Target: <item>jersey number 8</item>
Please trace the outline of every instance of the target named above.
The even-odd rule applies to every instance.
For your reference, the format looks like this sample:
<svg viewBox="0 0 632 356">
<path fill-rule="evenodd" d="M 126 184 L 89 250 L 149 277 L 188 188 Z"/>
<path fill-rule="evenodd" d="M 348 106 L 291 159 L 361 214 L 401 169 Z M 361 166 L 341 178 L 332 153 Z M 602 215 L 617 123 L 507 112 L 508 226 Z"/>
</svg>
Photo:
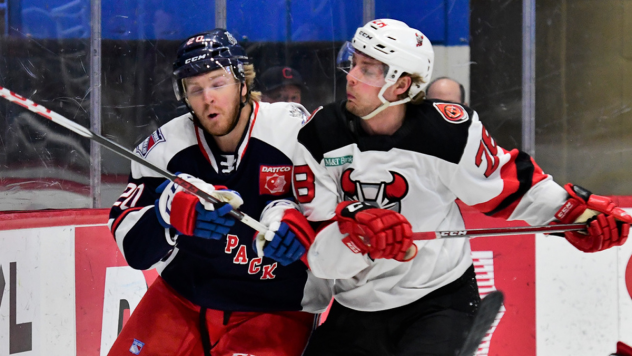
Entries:
<svg viewBox="0 0 632 356">
<path fill-rule="evenodd" d="M 303 165 L 299 166 L 294 166 L 294 185 L 295 195 L 298 201 L 303 204 L 311 202 L 315 196 L 315 192 L 314 175 L 312 171 L 308 165 Z"/>
</svg>

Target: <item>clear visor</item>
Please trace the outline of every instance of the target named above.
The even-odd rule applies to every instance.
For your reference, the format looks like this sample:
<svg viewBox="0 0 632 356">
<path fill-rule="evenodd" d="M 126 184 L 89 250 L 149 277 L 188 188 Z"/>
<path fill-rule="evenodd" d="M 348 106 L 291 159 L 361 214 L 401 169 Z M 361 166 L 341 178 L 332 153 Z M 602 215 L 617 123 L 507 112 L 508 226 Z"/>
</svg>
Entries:
<svg viewBox="0 0 632 356">
<path fill-rule="evenodd" d="M 385 78 L 389 66 L 355 49 L 350 42 L 345 42 L 345 43 L 337 54 L 337 67 L 351 77 L 356 80 L 368 85 L 381 88 L 386 83 Z"/>
<path fill-rule="evenodd" d="M 190 100 L 203 97 L 207 91 L 220 92 L 230 90 L 240 83 L 232 71 L 230 66 L 229 66 L 196 76 L 182 79 L 182 85 L 184 93 L 184 97 Z"/>
</svg>

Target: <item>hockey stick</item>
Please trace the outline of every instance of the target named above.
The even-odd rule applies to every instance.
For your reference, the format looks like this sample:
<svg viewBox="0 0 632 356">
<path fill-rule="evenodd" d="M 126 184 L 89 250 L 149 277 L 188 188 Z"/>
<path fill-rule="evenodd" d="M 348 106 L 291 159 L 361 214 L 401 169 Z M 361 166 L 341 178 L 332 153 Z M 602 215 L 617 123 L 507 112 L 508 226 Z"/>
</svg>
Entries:
<svg viewBox="0 0 632 356">
<path fill-rule="evenodd" d="M 91 139 L 114 152 L 124 157 L 153 170 L 165 178 L 179 185 L 187 191 L 214 204 L 221 202 L 219 200 L 185 180 L 163 169 L 156 166 L 122 146 L 52 111 L 7 89 L 0 86 L 0 96 L 56 123 L 84 137 Z M 264 233 L 268 230 L 263 224 L 240 211 L 236 209 L 232 209 L 228 214 L 257 231 Z"/>
<path fill-rule="evenodd" d="M 495 320 L 498 313 L 502 306 L 504 298 L 503 293 L 497 290 L 489 293 L 486 297 L 482 299 L 475 317 L 474 322 L 469 332 L 461 350 L 458 354 L 458 356 L 473 356 Z"/>
<path fill-rule="evenodd" d="M 586 231 L 586 224 L 580 223 L 575 224 L 568 224 L 546 225 L 537 226 L 515 227 L 490 228 L 482 229 L 469 229 L 463 230 L 441 231 L 419 232 L 413 233 L 413 240 L 429 240 L 449 238 L 470 238 L 486 236 L 498 236 L 519 235 L 541 233 L 557 233 L 573 231 Z"/>
<path fill-rule="evenodd" d="M 471 238 L 487 236 L 500 236 L 519 235 L 541 233 L 553 233 L 573 231 L 587 231 L 586 224 L 578 223 L 576 224 L 562 224 L 519 227 L 511 227 L 478 229 L 456 230 L 435 231 L 423 232 L 413 232 L 412 240 L 430 240 L 450 238 Z M 406 252 L 404 259 L 409 260 L 415 252 L 415 248 L 411 246 Z"/>
</svg>

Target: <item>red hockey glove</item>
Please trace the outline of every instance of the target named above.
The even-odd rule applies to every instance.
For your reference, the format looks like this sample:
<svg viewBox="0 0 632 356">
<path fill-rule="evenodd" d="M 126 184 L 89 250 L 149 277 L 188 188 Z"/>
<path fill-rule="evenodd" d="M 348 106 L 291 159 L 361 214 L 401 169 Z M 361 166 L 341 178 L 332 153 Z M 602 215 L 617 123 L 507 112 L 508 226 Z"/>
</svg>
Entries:
<svg viewBox="0 0 632 356">
<path fill-rule="evenodd" d="M 404 216 L 394 211 L 377 208 L 365 202 L 347 201 L 338 204 L 336 211 L 336 219 L 338 223 L 340 232 L 347 235 L 342 242 L 355 253 L 368 253 L 371 258 L 375 259 L 379 258 L 392 259 L 400 261 L 409 261 L 417 255 L 417 248 L 412 239 L 412 229 L 410 224 Z M 407 254 L 407 250 L 412 246 L 412 253 Z"/>
<path fill-rule="evenodd" d="M 631 347 L 624 343 L 619 341 L 617 344 L 617 350 L 616 354 L 612 354 L 611 356 L 632 356 L 632 347 Z"/>
<path fill-rule="evenodd" d="M 587 223 L 587 232 L 566 232 L 565 237 L 576 248 L 584 252 L 595 252 L 622 245 L 628 237 L 632 217 L 616 205 L 610 198 L 596 195 L 581 187 L 569 183 L 564 186 L 570 197 L 554 216 L 562 223 Z"/>
</svg>

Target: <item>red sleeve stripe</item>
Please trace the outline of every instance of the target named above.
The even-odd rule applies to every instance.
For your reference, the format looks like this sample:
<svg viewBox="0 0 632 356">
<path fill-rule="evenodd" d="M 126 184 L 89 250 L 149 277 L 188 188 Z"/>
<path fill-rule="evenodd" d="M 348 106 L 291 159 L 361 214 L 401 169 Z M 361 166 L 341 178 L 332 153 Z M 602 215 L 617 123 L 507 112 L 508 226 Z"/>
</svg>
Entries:
<svg viewBox="0 0 632 356">
<path fill-rule="evenodd" d="M 244 159 L 243 158 L 247 149 L 250 138 L 252 134 L 252 132 L 256 122 L 259 108 L 259 104 L 257 101 L 253 101 L 254 105 L 254 113 L 252 122 L 246 140 L 246 144 L 240 156 L 240 159 Z"/>
<path fill-rule="evenodd" d="M 196 136 L 197 141 L 201 151 L 205 159 L 212 165 L 211 159 L 205 149 L 203 148 L 202 139 L 196 125 L 196 127 L 194 129 Z"/>
<path fill-rule="evenodd" d="M 484 203 L 478 204 L 473 207 L 489 216 L 508 218 L 513 212 L 523 196 L 533 186 L 547 177 L 528 154 L 515 149 L 509 152 L 511 159 L 501 169 L 501 178 L 504 184 L 502 192 L 496 197 Z"/>
<path fill-rule="evenodd" d="M 137 211 L 142 209 L 145 207 L 137 207 L 133 208 L 130 208 L 123 211 L 116 219 L 112 225 L 111 231 L 113 236 L 115 236 L 116 229 L 117 229 L 120 223 L 124 218 L 126 216 L 130 213 L 134 211 Z"/>
</svg>

